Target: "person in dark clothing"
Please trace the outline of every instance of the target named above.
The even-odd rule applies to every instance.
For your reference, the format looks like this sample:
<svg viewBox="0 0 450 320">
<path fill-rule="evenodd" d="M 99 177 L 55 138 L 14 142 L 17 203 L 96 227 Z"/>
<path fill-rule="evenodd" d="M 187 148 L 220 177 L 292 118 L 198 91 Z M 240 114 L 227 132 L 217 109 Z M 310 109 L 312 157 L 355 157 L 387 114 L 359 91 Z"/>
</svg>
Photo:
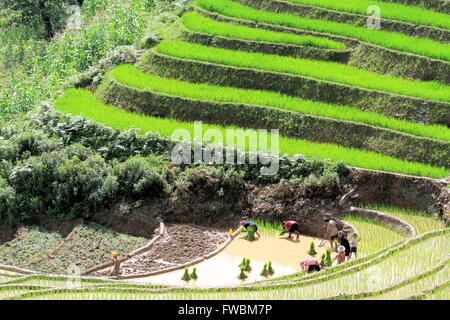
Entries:
<svg viewBox="0 0 450 320">
<path fill-rule="evenodd" d="M 349 259 L 350 261 L 350 256 L 351 250 L 350 243 L 348 239 L 346 234 L 342 231 L 339 231 L 338 234 L 338 236 L 340 240 L 340 245 L 342 245 L 345 249 L 345 255 L 348 261 Z"/>
<path fill-rule="evenodd" d="M 258 232 L 258 228 L 256 224 L 256 223 L 250 221 L 242 220 L 241 222 L 240 220 L 240 225 L 244 227 L 247 231 L 247 228 L 251 226 L 252 227 L 253 227 L 255 233 L 258 237 L 259 238 L 260 238 L 260 234 Z"/>
</svg>

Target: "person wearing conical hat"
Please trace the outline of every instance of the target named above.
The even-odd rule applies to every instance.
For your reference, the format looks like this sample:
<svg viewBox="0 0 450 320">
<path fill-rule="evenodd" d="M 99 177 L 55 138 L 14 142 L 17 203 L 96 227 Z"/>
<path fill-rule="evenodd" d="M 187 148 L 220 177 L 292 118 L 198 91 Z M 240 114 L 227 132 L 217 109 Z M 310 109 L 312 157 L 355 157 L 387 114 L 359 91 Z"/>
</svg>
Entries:
<svg viewBox="0 0 450 320">
<path fill-rule="evenodd" d="M 117 252 L 113 251 L 112 253 L 111 251 L 111 255 L 113 263 L 114 264 L 112 270 L 110 274 L 112 276 L 118 276 L 120 271 L 120 267 L 121 263 L 119 258 Z"/>
</svg>

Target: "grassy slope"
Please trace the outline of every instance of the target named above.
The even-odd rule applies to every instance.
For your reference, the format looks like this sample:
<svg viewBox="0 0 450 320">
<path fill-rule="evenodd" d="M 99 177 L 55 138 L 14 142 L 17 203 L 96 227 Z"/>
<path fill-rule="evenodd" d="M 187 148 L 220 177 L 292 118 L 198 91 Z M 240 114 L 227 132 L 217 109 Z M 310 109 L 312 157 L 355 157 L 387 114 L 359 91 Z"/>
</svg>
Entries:
<svg viewBox="0 0 450 320">
<path fill-rule="evenodd" d="M 95 98 L 90 92 L 76 89 L 69 89 L 56 102 L 54 106 L 56 110 L 75 115 L 82 115 L 90 119 L 120 130 L 126 130 L 137 127 L 141 133 L 152 132 L 158 132 L 163 136 L 170 137 L 174 131 L 183 127 L 193 138 L 194 124 L 190 123 L 135 114 L 102 103 Z M 352 166 L 385 171 L 438 178 L 447 177 L 448 171 L 444 168 L 438 168 L 423 164 L 409 162 L 371 152 L 341 147 L 336 145 L 313 143 L 303 140 L 280 137 L 280 151 L 289 155 L 302 154 L 309 157 L 327 158 L 336 161 L 343 161 L 347 164 Z M 211 128 L 219 129 L 225 137 L 225 127 L 203 124 L 204 131 Z"/>
<path fill-rule="evenodd" d="M 396 20 L 407 22 L 420 25 L 426 25 L 450 30 L 450 20 L 448 15 L 430 10 L 422 8 L 395 3 L 369 0 L 347 0 L 343 1 L 329 0 L 287 0 L 290 2 L 297 4 L 302 4 L 316 6 L 338 11 L 353 13 L 364 15 L 368 15 L 368 8 L 371 6 L 378 6 L 381 10 L 381 17 L 385 19 Z"/>
<path fill-rule="evenodd" d="M 159 53 L 179 58 L 189 59 L 239 67 L 257 69 L 310 77 L 317 79 L 373 90 L 377 90 L 402 95 L 420 98 L 435 101 L 450 102 L 450 87 L 436 82 L 425 82 L 406 80 L 401 78 L 379 74 L 362 70 L 354 67 L 337 63 L 311 60 L 256 53 L 252 53 L 211 47 L 179 41 L 166 41 L 159 44 L 155 49 Z"/>
<path fill-rule="evenodd" d="M 324 49 L 341 50 L 346 48 L 345 44 L 334 41 L 329 39 L 305 35 L 297 35 L 280 32 L 276 32 L 267 30 L 219 22 L 201 15 L 195 12 L 190 12 L 183 15 L 182 22 L 185 27 L 191 31 L 225 37 L 239 39 L 264 42 L 287 44 L 302 46 L 310 46 Z"/>
<path fill-rule="evenodd" d="M 450 45 L 427 39 L 421 38 L 413 38 L 400 33 L 390 32 L 379 30 L 372 30 L 362 27 L 357 27 L 347 24 L 317 19 L 309 19 L 290 14 L 276 13 L 256 9 L 228 0 L 197 0 L 197 3 L 201 8 L 227 16 L 263 23 L 278 25 L 299 29 L 332 34 L 343 36 L 356 39 L 391 49 L 416 54 L 446 61 L 450 61 Z"/>
<path fill-rule="evenodd" d="M 236 88 L 194 83 L 160 77 L 144 73 L 134 66 L 130 65 L 121 65 L 112 70 L 108 75 L 121 84 L 141 90 L 148 90 L 154 92 L 200 100 L 207 100 L 217 102 L 226 102 L 265 106 L 317 116 L 335 119 L 357 122 L 390 129 L 414 135 L 445 141 L 450 141 L 450 129 L 440 125 L 422 125 L 411 122 L 388 117 L 372 112 L 365 112 L 353 107 L 333 105 L 307 100 L 292 97 L 273 92 L 257 90 L 249 90 Z"/>
</svg>

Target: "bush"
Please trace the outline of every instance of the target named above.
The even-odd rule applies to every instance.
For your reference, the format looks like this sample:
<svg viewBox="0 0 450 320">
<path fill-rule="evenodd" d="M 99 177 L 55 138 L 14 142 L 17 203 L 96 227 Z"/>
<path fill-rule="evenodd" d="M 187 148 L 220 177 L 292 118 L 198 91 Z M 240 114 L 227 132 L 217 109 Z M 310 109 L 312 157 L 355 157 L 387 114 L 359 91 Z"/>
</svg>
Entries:
<svg viewBox="0 0 450 320">
<path fill-rule="evenodd" d="M 116 167 L 115 172 L 119 182 L 120 191 L 129 196 L 135 198 L 144 196 L 152 198 L 163 196 L 166 192 L 167 182 L 163 176 L 166 170 L 165 165 L 161 158 L 153 157 L 143 157 L 137 156 L 131 158 L 120 164 Z"/>
</svg>

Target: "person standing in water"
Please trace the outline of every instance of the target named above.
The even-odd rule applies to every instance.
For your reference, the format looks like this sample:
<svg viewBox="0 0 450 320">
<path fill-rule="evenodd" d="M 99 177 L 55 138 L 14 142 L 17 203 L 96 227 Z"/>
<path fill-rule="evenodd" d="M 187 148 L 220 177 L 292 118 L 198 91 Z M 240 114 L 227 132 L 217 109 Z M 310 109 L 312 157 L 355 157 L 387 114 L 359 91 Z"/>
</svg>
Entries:
<svg viewBox="0 0 450 320">
<path fill-rule="evenodd" d="M 296 240 L 299 240 L 300 233 L 299 232 L 299 223 L 295 221 L 291 220 L 292 221 L 284 221 L 283 223 L 283 227 L 288 231 L 288 235 L 287 239 L 292 239 L 292 233 L 295 233 L 296 235 Z"/>
<path fill-rule="evenodd" d="M 111 254 L 113 265 L 112 271 L 111 271 L 110 275 L 113 276 L 117 276 L 119 275 L 121 262 L 118 256 L 117 252 L 114 252 L 114 250 Z"/>
<path fill-rule="evenodd" d="M 240 225 L 244 227 L 247 230 L 248 227 L 253 227 L 254 229 L 255 234 L 260 238 L 260 234 L 258 232 L 258 228 L 256 224 L 256 223 L 250 221 L 242 220 L 240 221 Z"/>
<path fill-rule="evenodd" d="M 330 242 L 330 247 L 332 248 L 336 247 L 334 245 L 334 241 L 338 239 L 338 235 L 337 222 L 330 218 L 325 218 L 325 222 L 327 223 L 326 228 L 326 233 L 322 241 L 320 242 L 319 247 L 322 247 L 325 243 L 325 241 L 329 240 Z"/>
</svg>

